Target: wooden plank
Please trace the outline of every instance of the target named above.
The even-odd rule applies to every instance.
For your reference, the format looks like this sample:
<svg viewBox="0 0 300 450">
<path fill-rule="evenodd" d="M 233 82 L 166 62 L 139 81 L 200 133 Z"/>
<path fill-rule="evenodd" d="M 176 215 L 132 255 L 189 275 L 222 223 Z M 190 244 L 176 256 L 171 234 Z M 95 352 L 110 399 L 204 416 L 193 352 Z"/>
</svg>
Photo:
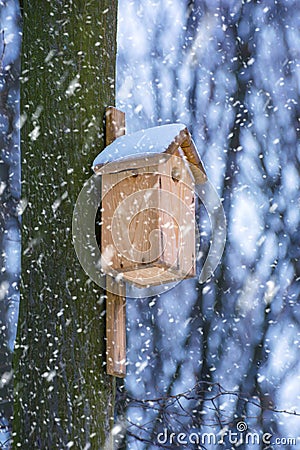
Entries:
<svg viewBox="0 0 300 450">
<path fill-rule="evenodd" d="M 105 118 L 106 120 L 106 125 L 105 142 L 106 146 L 110 145 L 115 139 L 125 134 L 125 113 L 119 110 L 112 106 L 106 108 Z"/>
<path fill-rule="evenodd" d="M 152 189 L 152 197 L 157 195 L 157 199 L 152 198 L 152 203 L 158 204 L 158 189 L 156 194 L 154 187 L 158 188 L 158 175 L 154 173 L 147 173 L 147 166 L 138 171 L 138 175 L 133 175 L 131 171 L 125 171 L 120 173 L 108 174 L 102 176 L 102 215 L 105 225 L 102 229 L 101 242 L 103 261 L 111 265 L 103 270 L 112 269 L 119 271 L 134 270 L 141 264 L 149 263 L 158 259 L 159 255 L 158 251 L 159 249 L 155 242 L 150 243 L 150 238 L 152 231 L 158 229 L 158 211 L 147 207 L 147 196 L 144 198 L 146 194 L 138 193 Z M 122 203 L 126 206 L 120 208 L 116 214 L 118 208 Z M 140 211 L 144 206 L 146 209 Z M 113 228 L 113 217 L 115 220 Z M 110 186 L 115 186 L 111 190 Z"/>
<path fill-rule="evenodd" d="M 195 253 L 196 249 L 195 234 L 195 188 L 193 176 L 187 165 L 181 148 L 179 148 L 166 163 L 160 166 L 159 173 L 163 174 L 160 178 L 160 187 L 161 193 L 159 206 L 161 211 L 160 216 L 161 232 L 163 236 L 164 250 L 162 253 L 162 261 L 174 271 L 180 274 L 186 274 L 182 278 L 195 276 Z M 164 194 L 165 191 L 173 195 L 168 196 Z M 165 212 L 171 210 L 171 214 Z"/>
<path fill-rule="evenodd" d="M 188 276 L 182 274 L 177 271 L 172 272 L 168 266 L 156 265 L 145 268 L 142 268 L 137 270 L 125 272 L 123 275 L 123 279 L 138 287 L 143 288 L 150 286 L 155 286 L 167 283 L 178 281 L 183 279 Z"/>
<path fill-rule="evenodd" d="M 106 348 L 107 374 L 122 378 L 126 376 L 126 287 L 125 283 L 117 283 L 111 276 L 106 276 L 106 292 L 107 296 L 106 305 L 106 339 L 107 337 Z M 125 113 L 113 107 L 106 108 L 106 133 L 105 140 L 107 146 L 111 143 L 118 137 L 125 134 Z M 111 292 L 117 292 L 117 294 Z"/>
<path fill-rule="evenodd" d="M 147 157 L 142 158 L 138 158 L 137 155 L 131 156 L 127 156 L 125 160 L 113 161 L 109 162 L 109 164 L 97 165 L 93 168 L 95 172 L 101 175 L 103 174 L 116 173 L 127 170 L 143 170 L 146 166 L 152 167 L 162 163 L 164 159 L 167 161 L 170 155 L 166 153 L 164 154 L 159 154 L 147 155 Z"/>
<path fill-rule="evenodd" d="M 107 337 L 106 350 L 107 373 L 113 376 L 123 378 L 126 374 L 126 287 L 125 283 L 117 283 L 112 277 L 108 276 L 106 278 L 107 301 L 106 308 L 106 339 Z M 111 290 L 117 291 L 117 294 L 111 292 Z"/>
</svg>

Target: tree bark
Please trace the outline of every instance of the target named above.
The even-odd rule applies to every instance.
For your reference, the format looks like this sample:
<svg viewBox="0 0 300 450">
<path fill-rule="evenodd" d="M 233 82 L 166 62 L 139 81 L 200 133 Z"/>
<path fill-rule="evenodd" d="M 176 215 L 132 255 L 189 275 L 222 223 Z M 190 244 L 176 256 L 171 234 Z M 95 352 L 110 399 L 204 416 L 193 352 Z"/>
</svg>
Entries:
<svg viewBox="0 0 300 450">
<path fill-rule="evenodd" d="M 104 145 L 104 112 L 107 105 L 114 104 L 117 6 L 117 0 L 44 0 L 24 0 L 23 5 L 24 32 L 21 89 L 22 132 L 23 196 L 28 204 L 23 216 L 22 282 L 19 324 L 14 364 L 15 374 L 14 448 L 47 449 L 63 448 L 100 449 L 105 447 L 113 414 L 114 390 L 113 379 L 105 374 L 105 359 L 103 303 L 100 289 L 90 281 L 80 266 L 74 251 L 71 232 L 73 207 L 84 182 L 91 174 L 90 168 L 94 157 Z"/>
</svg>

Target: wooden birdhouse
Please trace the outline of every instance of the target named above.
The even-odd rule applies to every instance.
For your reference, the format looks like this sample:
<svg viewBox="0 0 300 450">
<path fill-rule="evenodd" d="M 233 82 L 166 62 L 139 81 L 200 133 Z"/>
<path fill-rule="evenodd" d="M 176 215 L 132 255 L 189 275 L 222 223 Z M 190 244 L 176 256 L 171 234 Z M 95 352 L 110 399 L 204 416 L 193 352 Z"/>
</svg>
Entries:
<svg viewBox="0 0 300 450">
<path fill-rule="evenodd" d="M 172 282 L 194 276 L 196 259 L 195 250 L 195 185 L 206 182 L 206 175 L 195 146 L 185 125 L 175 124 L 162 126 L 140 131 L 131 135 L 125 135 L 125 114 L 113 107 L 108 107 L 106 111 L 106 147 L 96 158 L 93 164 L 94 173 L 102 175 L 101 214 L 101 236 L 97 238 L 101 248 L 101 269 L 106 275 L 106 351 L 107 373 L 119 377 L 124 377 L 126 373 L 126 282 L 141 288 Z"/>
<path fill-rule="evenodd" d="M 101 266 L 105 273 L 143 288 L 194 276 L 196 259 L 195 250 L 195 185 L 206 182 L 206 175 L 195 146 L 185 125 L 181 124 L 172 124 L 143 130 L 132 134 L 119 137 L 102 151 L 94 161 L 93 168 L 95 172 L 102 175 Z"/>
</svg>

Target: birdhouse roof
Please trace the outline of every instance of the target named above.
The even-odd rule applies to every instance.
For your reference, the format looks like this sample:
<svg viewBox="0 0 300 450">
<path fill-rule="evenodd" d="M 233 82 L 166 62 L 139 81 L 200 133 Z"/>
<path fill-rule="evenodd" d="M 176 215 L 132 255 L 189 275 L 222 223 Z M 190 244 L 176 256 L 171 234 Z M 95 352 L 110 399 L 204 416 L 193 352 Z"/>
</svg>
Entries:
<svg viewBox="0 0 300 450">
<path fill-rule="evenodd" d="M 146 158 L 148 165 L 157 163 L 157 158 L 152 158 L 155 156 L 165 154 L 173 155 L 180 146 L 193 174 L 196 184 L 200 184 L 206 181 L 206 175 L 200 158 L 195 145 L 187 128 L 184 124 L 170 124 L 143 130 L 117 138 L 114 142 L 106 147 L 95 159 L 93 163 L 93 171 L 100 174 L 117 172 L 123 170 L 144 167 Z"/>
</svg>

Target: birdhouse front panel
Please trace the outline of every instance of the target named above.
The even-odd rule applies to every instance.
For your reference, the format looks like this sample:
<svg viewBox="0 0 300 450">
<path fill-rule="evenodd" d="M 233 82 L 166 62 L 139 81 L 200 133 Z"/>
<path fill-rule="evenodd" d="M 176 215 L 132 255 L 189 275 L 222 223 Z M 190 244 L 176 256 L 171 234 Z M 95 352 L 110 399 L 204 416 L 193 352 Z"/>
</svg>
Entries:
<svg viewBox="0 0 300 450">
<path fill-rule="evenodd" d="M 190 161 L 191 157 L 198 158 L 193 152 L 193 148 L 189 142 L 190 137 L 186 128 L 170 140 L 170 128 L 175 126 L 166 126 L 169 144 L 153 142 L 155 134 L 152 129 L 136 133 L 126 141 L 126 136 L 119 138 L 105 149 L 106 154 L 95 160 L 95 172 L 102 173 L 102 198 L 101 211 L 102 215 L 101 242 L 101 267 L 104 272 L 118 279 L 122 279 L 139 287 L 145 287 L 174 281 L 195 275 L 195 184 L 206 180 L 204 169 L 196 171 Z M 112 151 L 117 152 L 122 148 L 126 150 L 126 157 L 117 161 L 104 161 Z M 127 144 L 132 147 L 132 152 L 140 147 L 144 142 L 144 153 L 137 151 L 135 158 L 128 156 Z M 160 136 L 165 136 L 162 132 L 163 127 L 159 127 Z"/>
<path fill-rule="evenodd" d="M 147 198 L 142 194 L 151 190 L 152 202 L 157 203 L 157 199 L 152 198 L 157 195 L 155 188 L 158 179 L 154 173 L 148 173 L 149 168 L 145 167 L 144 169 L 123 171 L 116 173 L 102 175 L 102 203 L 101 207 L 102 219 L 101 250 L 104 268 L 105 269 L 111 268 L 118 271 L 125 271 L 136 268 L 143 263 L 149 262 L 155 258 L 151 254 L 150 242 L 149 237 L 151 230 L 158 228 L 158 222 L 157 213 L 152 209 L 145 210 Z M 144 199 L 144 205 L 140 204 Z M 142 195 L 137 195 L 140 191 Z"/>
</svg>

